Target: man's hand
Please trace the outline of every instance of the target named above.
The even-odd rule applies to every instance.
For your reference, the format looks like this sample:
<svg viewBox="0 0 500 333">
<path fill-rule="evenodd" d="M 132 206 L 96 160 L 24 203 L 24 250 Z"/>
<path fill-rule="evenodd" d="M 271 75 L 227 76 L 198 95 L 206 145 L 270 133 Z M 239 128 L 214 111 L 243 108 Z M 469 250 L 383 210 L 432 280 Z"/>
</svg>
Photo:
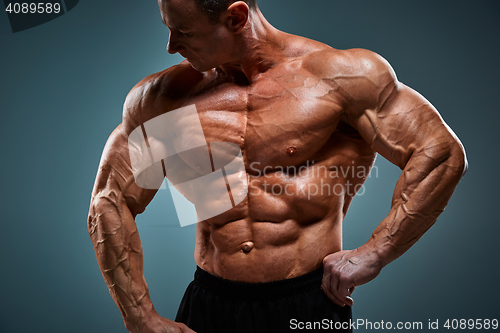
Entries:
<svg viewBox="0 0 500 333">
<path fill-rule="evenodd" d="M 326 256 L 323 261 L 324 273 L 321 287 L 324 293 L 336 304 L 342 307 L 346 305 L 353 306 L 353 299 L 350 297 L 356 286 L 364 284 L 375 278 L 380 272 L 383 267 L 374 252 L 359 247 L 358 249 L 341 251 Z"/>
<path fill-rule="evenodd" d="M 138 329 L 130 325 L 126 325 L 128 330 L 133 333 L 197 333 L 182 323 L 175 322 L 166 318 L 162 317 L 156 313 L 155 313 L 146 319 L 144 324 Z"/>
</svg>

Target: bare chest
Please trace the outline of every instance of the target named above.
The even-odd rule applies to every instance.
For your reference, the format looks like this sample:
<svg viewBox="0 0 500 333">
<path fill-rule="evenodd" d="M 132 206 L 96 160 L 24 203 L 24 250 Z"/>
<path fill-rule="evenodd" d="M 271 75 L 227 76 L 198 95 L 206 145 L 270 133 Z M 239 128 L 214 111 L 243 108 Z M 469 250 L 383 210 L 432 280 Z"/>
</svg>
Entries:
<svg viewBox="0 0 500 333">
<path fill-rule="evenodd" d="M 263 78 L 250 86 L 240 86 L 233 84 L 222 84 L 190 100 L 196 106 L 205 137 L 208 142 L 228 142 L 237 144 L 244 154 L 247 167 L 251 165 L 253 170 L 261 170 L 267 166 L 276 167 L 300 164 L 318 152 L 331 137 L 338 124 L 342 110 L 335 91 L 326 83 L 319 79 L 301 74 L 282 74 Z"/>
</svg>

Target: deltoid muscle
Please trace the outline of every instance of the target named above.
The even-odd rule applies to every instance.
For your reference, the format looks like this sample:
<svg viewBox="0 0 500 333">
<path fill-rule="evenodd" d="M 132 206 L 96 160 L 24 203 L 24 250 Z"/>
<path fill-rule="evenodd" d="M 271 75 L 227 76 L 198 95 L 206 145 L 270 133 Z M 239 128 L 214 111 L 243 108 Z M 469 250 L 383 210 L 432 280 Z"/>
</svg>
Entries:
<svg viewBox="0 0 500 333">
<path fill-rule="evenodd" d="M 205 138 L 200 120 L 195 105 L 190 105 L 158 116 L 146 122 L 141 126 L 133 130 L 129 136 L 128 142 L 132 171 L 137 185 L 142 188 L 149 189 L 159 189 L 166 177 L 174 188 L 194 205 L 196 210 L 196 219 L 190 220 L 182 214 L 178 214 L 181 226 L 198 222 L 213 217 L 231 209 L 244 200 L 247 194 L 247 184 L 244 165 L 241 150 L 236 144 L 224 142 L 207 142 Z M 172 193 L 177 211 L 181 210 L 182 203 L 179 195 Z"/>
</svg>

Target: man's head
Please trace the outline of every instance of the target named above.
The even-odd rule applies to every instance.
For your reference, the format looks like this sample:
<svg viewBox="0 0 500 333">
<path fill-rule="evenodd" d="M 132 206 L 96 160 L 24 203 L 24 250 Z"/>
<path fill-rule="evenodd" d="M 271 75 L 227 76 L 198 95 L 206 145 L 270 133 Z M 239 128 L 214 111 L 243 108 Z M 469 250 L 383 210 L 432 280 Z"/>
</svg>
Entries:
<svg viewBox="0 0 500 333">
<path fill-rule="evenodd" d="M 214 23 L 218 22 L 220 16 L 231 4 L 235 2 L 235 0 L 194 0 L 199 9 L 203 12 L 208 15 L 210 22 Z M 255 9 L 257 5 L 255 0 L 242 0 L 247 4 L 250 9 Z"/>
<path fill-rule="evenodd" d="M 235 53 L 238 49 L 238 42 L 241 38 L 241 34 L 249 18 L 249 11 L 256 7 L 255 0 L 236 1 L 232 0 L 158 0 L 163 21 L 170 31 L 169 41 L 167 49 L 170 54 L 178 53 L 188 60 L 192 67 L 199 71 L 205 71 L 220 65 L 233 61 Z"/>
</svg>

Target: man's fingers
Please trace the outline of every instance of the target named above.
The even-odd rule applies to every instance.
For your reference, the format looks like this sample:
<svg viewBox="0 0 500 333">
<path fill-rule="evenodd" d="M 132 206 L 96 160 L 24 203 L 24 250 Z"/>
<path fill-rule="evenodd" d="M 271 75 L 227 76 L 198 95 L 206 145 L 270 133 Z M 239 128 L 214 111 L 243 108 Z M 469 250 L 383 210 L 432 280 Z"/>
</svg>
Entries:
<svg viewBox="0 0 500 333">
<path fill-rule="evenodd" d="M 347 305 L 352 306 L 353 304 L 353 300 L 350 296 L 354 290 L 355 286 L 348 278 L 343 277 L 340 271 L 335 271 L 335 269 L 332 273 L 324 275 L 322 283 L 322 289 L 325 294 L 336 304 L 342 307 L 347 304 Z"/>
<path fill-rule="evenodd" d="M 321 289 L 329 298 L 331 300 L 336 304 L 342 307 L 346 305 L 344 304 L 352 305 L 352 299 L 350 298 L 340 296 L 337 292 L 338 280 L 335 274 L 325 274 L 323 278 Z"/>
<path fill-rule="evenodd" d="M 348 305 L 353 306 L 353 300 L 350 296 L 354 290 L 355 286 L 350 277 L 346 257 L 350 251 L 341 251 L 324 258 L 324 265 L 325 273 L 323 277 L 322 285 L 322 289 L 329 298 L 336 304 L 340 306 Z"/>
<path fill-rule="evenodd" d="M 331 274 L 325 272 L 323 276 L 321 288 L 325 293 L 328 290 L 330 290 L 331 280 Z"/>
<path fill-rule="evenodd" d="M 355 285 L 354 284 L 350 278 L 344 276 L 340 278 L 337 290 L 339 295 L 339 296 L 343 298 L 351 295 L 354 290 Z"/>
<path fill-rule="evenodd" d="M 336 290 L 338 297 L 348 305 L 351 306 L 353 305 L 353 299 L 350 297 L 355 288 L 354 284 L 350 281 L 350 279 L 345 277 L 341 277 L 338 286 L 337 290 Z"/>
<path fill-rule="evenodd" d="M 352 306 L 353 304 L 353 299 L 350 297 L 345 297 L 341 298 L 333 293 L 329 291 L 323 290 L 323 291 L 327 296 L 330 300 L 331 300 L 336 304 L 342 307 L 343 307 L 346 305 Z"/>
<path fill-rule="evenodd" d="M 342 307 L 345 306 L 345 303 L 340 301 L 340 300 L 335 297 L 330 291 L 321 287 L 322 290 L 331 301 L 338 305 Z"/>
</svg>

